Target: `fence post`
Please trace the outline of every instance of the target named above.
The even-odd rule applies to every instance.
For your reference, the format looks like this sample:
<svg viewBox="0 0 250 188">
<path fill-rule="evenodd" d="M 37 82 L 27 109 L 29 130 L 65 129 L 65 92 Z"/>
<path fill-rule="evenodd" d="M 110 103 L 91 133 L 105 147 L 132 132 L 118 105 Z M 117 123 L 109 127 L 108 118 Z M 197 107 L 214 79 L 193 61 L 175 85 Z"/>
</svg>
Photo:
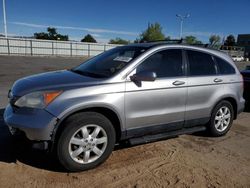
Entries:
<svg viewBox="0 0 250 188">
<path fill-rule="evenodd" d="M 88 44 L 88 57 L 90 57 L 90 44 Z"/>
<path fill-rule="evenodd" d="M 106 44 L 104 44 L 104 53 L 106 50 Z"/>
<path fill-rule="evenodd" d="M 54 42 L 52 40 L 52 57 L 54 54 Z"/>
<path fill-rule="evenodd" d="M 30 51 L 32 57 L 33 55 L 33 51 L 32 40 L 30 40 Z"/>
<path fill-rule="evenodd" d="M 72 41 L 70 44 L 70 55 L 72 58 Z"/>
<path fill-rule="evenodd" d="M 10 55 L 10 48 L 9 43 L 9 39 L 7 37 L 7 43 L 8 55 Z"/>
</svg>

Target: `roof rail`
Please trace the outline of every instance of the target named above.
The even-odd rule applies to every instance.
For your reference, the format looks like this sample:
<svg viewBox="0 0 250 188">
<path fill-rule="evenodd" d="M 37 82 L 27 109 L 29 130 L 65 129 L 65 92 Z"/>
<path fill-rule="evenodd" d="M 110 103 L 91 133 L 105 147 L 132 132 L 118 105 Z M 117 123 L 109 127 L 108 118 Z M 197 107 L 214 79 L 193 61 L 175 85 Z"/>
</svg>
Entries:
<svg viewBox="0 0 250 188">
<path fill-rule="evenodd" d="M 181 44 L 183 41 L 183 39 L 166 39 L 162 40 L 159 40 L 149 41 L 145 43 L 150 43 L 159 42 L 172 43 Z"/>
<path fill-rule="evenodd" d="M 144 43 L 151 43 L 160 42 L 170 44 L 185 44 L 195 46 L 204 47 L 202 48 L 216 49 L 220 49 L 221 46 L 219 44 L 218 46 L 209 44 L 208 43 L 202 44 L 204 43 L 198 44 L 190 44 L 186 43 L 185 39 L 181 38 L 182 39 L 171 39 L 159 40 L 149 41 Z"/>
<path fill-rule="evenodd" d="M 144 43 L 147 43 L 162 42 L 166 43 L 175 44 L 188 44 L 185 39 L 181 38 L 182 39 L 171 39 L 159 40 L 149 41 Z M 211 45 L 207 43 L 205 44 L 201 43 L 203 44 L 189 44 L 195 46 L 199 46 L 207 48 L 211 47 Z"/>
</svg>

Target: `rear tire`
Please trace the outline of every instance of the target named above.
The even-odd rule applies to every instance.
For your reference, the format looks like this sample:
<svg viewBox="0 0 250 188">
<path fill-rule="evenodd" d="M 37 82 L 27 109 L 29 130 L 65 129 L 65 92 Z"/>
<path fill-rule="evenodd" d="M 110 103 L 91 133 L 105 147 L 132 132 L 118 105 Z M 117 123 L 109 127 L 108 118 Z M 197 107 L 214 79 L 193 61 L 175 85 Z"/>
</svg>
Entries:
<svg viewBox="0 0 250 188">
<path fill-rule="evenodd" d="M 94 168 L 104 162 L 109 156 L 112 153 L 115 143 L 116 134 L 113 126 L 109 119 L 101 114 L 94 112 L 82 112 L 74 115 L 70 117 L 65 121 L 63 125 L 65 127 L 60 136 L 58 141 L 57 148 L 57 155 L 60 162 L 64 168 L 70 171 L 82 171 Z"/>
<path fill-rule="evenodd" d="M 208 124 L 208 129 L 211 135 L 212 136 L 217 137 L 225 135 L 230 129 L 231 128 L 234 117 L 234 112 L 233 107 L 230 102 L 224 100 L 222 101 L 216 105 L 212 112 L 212 114 L 210 120 Z"/>
</svg>

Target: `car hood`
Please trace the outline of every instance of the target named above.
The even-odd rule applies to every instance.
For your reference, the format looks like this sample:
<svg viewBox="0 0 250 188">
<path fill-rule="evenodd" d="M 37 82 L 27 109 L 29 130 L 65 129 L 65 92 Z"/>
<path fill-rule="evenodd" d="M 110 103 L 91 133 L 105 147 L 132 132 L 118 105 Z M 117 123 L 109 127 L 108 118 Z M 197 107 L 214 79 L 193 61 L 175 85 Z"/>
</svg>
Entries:
<svg viewBox="0 0 250 188">
<path fill-rule="evenodd" d="M 77 74 L 73 72 L 67 70 L 63 70 L 61 71 L 57 71 L 38 74 L 26 77 L 23 78 L 16 81 L 13 86 L 11 90 L 13 95 L 16 96 L 22 96 L 28 93 L 30 93 L 35 91 L 52 90 L 65 90 L 74 88 L 79 87 L 84 87 L 86 86 L 99 84 L 104 80 L 97 78 L 93 78 Z"/>
</svg>

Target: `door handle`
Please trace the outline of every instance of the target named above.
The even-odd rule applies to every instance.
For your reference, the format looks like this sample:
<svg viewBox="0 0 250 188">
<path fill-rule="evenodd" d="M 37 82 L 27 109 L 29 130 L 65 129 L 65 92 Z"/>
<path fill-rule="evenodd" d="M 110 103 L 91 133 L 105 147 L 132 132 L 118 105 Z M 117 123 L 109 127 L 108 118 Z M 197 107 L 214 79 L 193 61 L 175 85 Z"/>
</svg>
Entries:
<svg viewBox="0 0 250 188">
<path fill-rule="evenodd" d="M 183 81 L 176 80 L 178 81 L 174 81 L 172 84 L 176 86 L 182 85 L 186 83 Z"/>
<path fill-rule="evenodd" d="M 216 83 L 222 82 L 224 80 L 217 78 L 215 78 L 214 81 Z"/>
</svg>

